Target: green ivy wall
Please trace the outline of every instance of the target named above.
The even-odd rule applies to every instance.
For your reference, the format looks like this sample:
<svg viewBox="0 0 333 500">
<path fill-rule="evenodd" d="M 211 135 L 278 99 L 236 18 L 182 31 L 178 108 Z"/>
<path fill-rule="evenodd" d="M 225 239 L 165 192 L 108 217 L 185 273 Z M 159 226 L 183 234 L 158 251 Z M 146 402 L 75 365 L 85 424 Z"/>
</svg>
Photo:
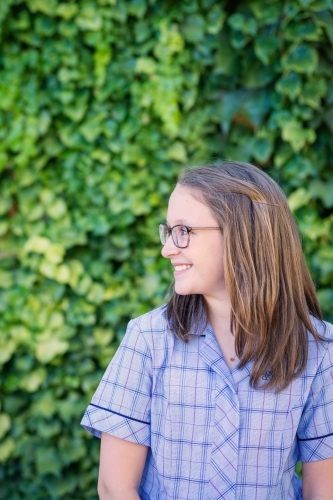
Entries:
<svg viewBox="0 0 333 500">
<path fill-rule="evenodd" d="M 162 1 L 154 0 L 1 0 L 0 113 L 0 449 L 0 497 L 7 500 L 35 499 L 95 500 L 99 443 L 79 427 L 80 418 L 130 319 L 162 303 L 172 275 L 166 262 L 161 261 L 157 225 L 164 217 L 168 195 L 181 168 L 186 164 L 201 164 L 228 157 L 255 163 L 269 172 L 286 191 L 303 236 L 305 249 L 326 318 L 333 320 L 333 9 L 332 0 L 255 0 L 251 1 L 207 0 Z"/>
</svg>

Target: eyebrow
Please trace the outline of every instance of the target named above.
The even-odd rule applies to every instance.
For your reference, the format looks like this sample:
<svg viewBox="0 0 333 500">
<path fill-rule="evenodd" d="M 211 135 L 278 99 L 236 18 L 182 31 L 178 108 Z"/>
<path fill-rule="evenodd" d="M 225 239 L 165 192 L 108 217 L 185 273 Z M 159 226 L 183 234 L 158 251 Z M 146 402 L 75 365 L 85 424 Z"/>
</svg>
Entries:
<svg viewBox="0 0 333 500">
<path fill-rule="evenodd" d="M 176 220 L 174 225 L 185 225 L 191 227 L 191 224 L 187 224 L 189 223 L 185 220 L 183 219 L 178 219 Z M 167 220 L 166 223 L 166 224 L 171 227 L 171 226 L 168 222 Z"/>
</svg>

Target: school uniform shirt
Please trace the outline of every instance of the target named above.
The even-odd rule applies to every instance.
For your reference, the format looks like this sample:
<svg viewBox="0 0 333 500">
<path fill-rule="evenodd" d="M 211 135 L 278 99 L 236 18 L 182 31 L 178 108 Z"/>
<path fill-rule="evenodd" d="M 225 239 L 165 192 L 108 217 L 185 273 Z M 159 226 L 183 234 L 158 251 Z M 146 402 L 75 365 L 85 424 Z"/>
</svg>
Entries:
<svg viewBox="0 0 333 500">
<path fill-rule="evenodd" d="M 93 435 L 100 437 L 102 432 L 149 447 L 147 458 L 138 494 L 142 500 L 273 500 L 302 499 L 301 481 L 294 472 L 297 461 L 307 462 L 333 458 L 333 342 L 317 343 L 309 336 L 309 358 L 305 372 L 278 395 L 272 390 L 254 390 L 249 384 L 251 365 L 230 371 L 224 360 L 210 324 L 201 335 L 192 335 L 188 345 L 178 339 L 168 328 L 165 315 L 166 305 L 129 322 L 124 338 L 103 377 L 81 423 Z M 315 320 L 315 327 L 322 334 L 333 339 L 333 326 Z M 271 376 L 268 371 L 263 378 Z"/>
</svg>

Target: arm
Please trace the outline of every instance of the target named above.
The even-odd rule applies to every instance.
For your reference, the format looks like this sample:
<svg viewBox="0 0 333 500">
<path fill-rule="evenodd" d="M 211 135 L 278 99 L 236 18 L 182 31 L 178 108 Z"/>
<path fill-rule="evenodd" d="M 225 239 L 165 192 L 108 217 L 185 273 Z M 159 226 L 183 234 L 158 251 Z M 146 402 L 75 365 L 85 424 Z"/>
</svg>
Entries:
<svg viewBox="0 0 333 500">
<path fill-rule="evenodd" d="M 312 462 L 304 462 L 302 470 L 303 494 L 303 500 L 333 500 L 333 458 L 326 459 Z"/>
<path fill-rule="evenodd" d="M 101 444 L 100 463 L 98 485 L 98 492 L 100 500 L 139 500 L 138 490 L 140 483 L 148 451 L 148 447 L 143 445 L 124 440 L 102 432 Z"/>
</svg>

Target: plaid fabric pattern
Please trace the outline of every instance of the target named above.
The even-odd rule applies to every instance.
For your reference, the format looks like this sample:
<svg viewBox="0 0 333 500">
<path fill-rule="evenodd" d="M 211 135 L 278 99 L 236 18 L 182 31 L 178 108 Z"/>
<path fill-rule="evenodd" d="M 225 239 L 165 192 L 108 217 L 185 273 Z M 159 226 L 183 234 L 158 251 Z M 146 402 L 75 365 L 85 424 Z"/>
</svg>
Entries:
<svg viewBox="0 0 333 500">
<path fill-rule="evenodd" d="M 273 500 L 302 499 L 301 482 L 293 471 L 297 461 L 313 461 L 333 457 L 333 343 L 317 344 L 309 338 L 310 355 L 305 373 L 279 394 L 266 390 L 254 390 L 249 385 L 250 365 L 230 371 L 225 363 L 211 327 L 207 327 L 202 335 L 193 335 L 188 345 L 179 340 L 167 328 L 164 306 L 129 322 L 125 337 L 105 373 L 83 417 L 82 426 L 99 438 L 103 432 L 150 447 L 139 491 L 141 500 Z M 325 336 L 333 338 L 333 325 L 326 324 Z M 319 321 L 316 326 L 320 332 L 325 333 Z"/>
</svg>

